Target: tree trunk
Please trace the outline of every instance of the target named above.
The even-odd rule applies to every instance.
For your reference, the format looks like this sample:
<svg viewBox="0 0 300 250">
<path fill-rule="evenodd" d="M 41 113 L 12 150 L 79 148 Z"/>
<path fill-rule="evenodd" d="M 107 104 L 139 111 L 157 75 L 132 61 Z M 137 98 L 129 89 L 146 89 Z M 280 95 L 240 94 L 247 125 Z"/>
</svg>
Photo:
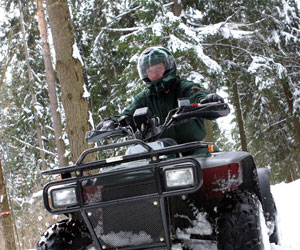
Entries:
<svg viewBox="0 0 300 250">
<path fill-rule="evenodd" d="M 241 147 L 243 151 L 248 151 L 247 148 L 247 144 L 246 135 L 244 127 L 244 123 L 242 113 L 240 100 L 239 95 L 237 80 L 233 77 L 232 81 L 233 85 L 234 86 L 230 86 L 233 90 L 234 106 L 237 120 L 238 124 L 239 131 L 241 144 Z M 232 49 L 230 48 L 228 48 L 228 52 L 230 60 L 231 61 L 233 61 L 233 56 Z"/>
<path fill-rule="evenodd" d="M 29 83 L 32 84 L 34 81 L 31 69 L 31 68 L 28 49 L 25 37 L 26 36 L 25 32 L 24 21 L 22 6 L 21 2 L 20 0 L 18 1 L 20 13 L 20 22 L 21 26 L 22 34 L 24 38 L 23 40 L 24 50 L 27 68 L 28 74 Z M 37 102 L 35 95 L 36 94 L 32 92 L 31 94 L 33 110 L 34 115 L 35 127 L 37 135 L 38 143 L 40 149 L 43 149 L 42 132 L 39 122 L 37 110 L 36 110 L 35 106 Z M 47 167 L 45 159 L 45 152 L 42 150 L 40 150 L 40 155 L 42 162 L 42 169 L 46 171 Z"/>
<path fill-rule="evenodd" d="M 281 84 L 283 88 L 286 99 L 287 105 L 288 103 L 288 108 L 290 115 L 290 116 L 292 119 L 293 124 L 295 131 L 295 138 L 299 145 L 300 147 L 300 122 L 296 116 L 295 116 L 294 112 L 293 95 L 290 88 L 289 84 L 288 79 L 284 79 L 286 80 L 280 80 Z"/>
<path fill-rule="evenodd" d="M 245 132 L 244 127 L 242 114 L 240 101 L 239 97 L 238 86 L 233 80 L 234 84 L 233 85 L 234 103 L 238 124 L 240 137 L 242 150 L 244 151 L 248 151 L 247 148 L 247 144 Z"/>
<path fill-rule="evenodd" d="M 178 17 L 181 15 L 182 9 L 181 4 L 180 6 L 179 0 L 171 0 L 172 3 L 173 1 L 172 10 L 173 14 Z"/>
<path fill-rule="evenodd" d="M 38 23 L 41 39 L 41 43 L 43 52 L 43 56 L 46 73 L 46 79 L 48 86 L 48 91 L 50 103 L 51 116 L 52 116 L 54 132 L 59 162 L 59 167 L 68 166 L 68 160 L 65 156 L 65 144 L 63 138 L 62 140 L 63 132 L 61 118 L 60 114 L 58 111 L 58 104 L 56 92 L 56 82 L 55 73 L 52 64 L 52 62 L 48 40 L 47 28 L 44 10 L 42 0 L 37 0 L 37 11 Z"/>
<path fill-rule="evenodd" d="M 295 140 L 297 144 L 298 142 L 298 147 L 300 150 L 300 122 L 298 118 L 296 116 L 294 112 L 294 104 L 293 95 L 289 85 L 288 79 L 282 79 L 284 80 L 279 80 L 283 88 L 290 115 L 289 115 L 292 119 L 294 129 L 295 133 Z M 288 167 L 289 170 L 288 181 L 289 182 L 293 181 L 299 177 L 299 172 L 300 168 L 299 164 L 290 164 Z"/>
<path fill-rule="evenodd" d="M 210 142 L 215 142 L 215 139 L 213 134 L 212 123 L 210 120 L 205 120 L 206 134 L 205 141 Z"/>
<path fill-rule="evenodd" d="M 0 163 L 0 209 L 1 217 L 0 221 L 2 222 L 3 235 L 5 243 L 5 250 L 15 250 L 16 248 L 14 233 L 13 227 L 12 218 L 8 202 L 8 199 L 5 185 L 4 180 L 2 169 L 1 160 Z"/>
<path fill-rule="evenodd" d="M 70 147 L 73 163 L 78 158 L 82 151 L 88 148 L 85 138 L 86 131 L 90 130 L 91 126 L 88 122 L 89 117 L 87 100 L 83 96 L 83 85 L 84 85 L 81 61 L 73 57 L 74 33 L 67 0 L 46 0 L 47 8 L 56 56 L 56 69 L 61 86 L 62 94 L 62 100 L 66 114 L 68 138 L 70 142 Z"/>
</svg>

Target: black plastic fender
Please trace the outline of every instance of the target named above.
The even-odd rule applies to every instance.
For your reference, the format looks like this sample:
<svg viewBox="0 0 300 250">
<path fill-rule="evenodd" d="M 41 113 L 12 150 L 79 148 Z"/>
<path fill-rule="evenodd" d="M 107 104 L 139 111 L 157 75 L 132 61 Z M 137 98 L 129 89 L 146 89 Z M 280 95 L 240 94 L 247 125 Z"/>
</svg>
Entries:
<svg viewBox="0 0 300 250">
<path fill-rule="evenodd" d="M 273 232 L 270 236 L 270 242 L 278 244 L 279 242 L 278 228 L 277 221 L 277 212 L 276 205 L 273 198 L 270 187 L 270 171 L 266 168 L 259 168 L 257 169 L 259 184 L 260 192 L 262 204 L 263 209 L 266 221 L 271 223 L 269 224 L 272 225 Z"/>
<path fill-rule="evenodd" d="M 266 168 L 258 168 L 257 170 L 259 183 L 260 193 L 262 201 L 263 210 L 264 210 L 266 214 L 266 218 L 269 222 L 269 220 L 274 220 L 275 215 L 274 214 L 274 203 L 270 188 L 270 183 L 269 170 Z"/>
<path fill-rule="evenodd" d="M 197 159 L 200 164 L 202 169 L 212 168 L 220 166 L 228 165 L 234 163 L 238 163 L 240 166 L 241 184 L 239 188 L 240 189 L 253 192 L 260 198 L 257 175 L 256 166 L 253 158 L 251 154 L 247 152 L 243 151 L 238 151 L 236 152 L 222 152 L 214 153 L 209 157 L 202 157 Z"/>
</svg>

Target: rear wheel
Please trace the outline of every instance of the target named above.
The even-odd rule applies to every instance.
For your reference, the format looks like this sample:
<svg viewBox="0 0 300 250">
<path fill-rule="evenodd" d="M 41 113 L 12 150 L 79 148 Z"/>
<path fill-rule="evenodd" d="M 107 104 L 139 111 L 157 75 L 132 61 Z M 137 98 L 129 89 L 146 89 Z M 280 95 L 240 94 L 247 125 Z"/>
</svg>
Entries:
<svg viewBox="0 0 300 250">
<path fill-rule="evenodd" d="M 260 202 L 257 196 L 248 192 L 236 192 L 238 193 L 231 194 L 226 197 L 218 209 L 219 214 L 219 218 L 217 222 L 218 231 L 217 234 L 218 249 L 221 250 L 264 250 L 263 234 L 261 228 L 261 219 L 262 213 L 260 213 L 261 207 Z"/>
<path fill-rule="evenodd" d="M 73 220 L 62 220 L 50 226 L 47 230 L 42 236 L 40 241 L 37 244 L 37 250 L 69 250 L 74 249 L 83 250 L 87 249 L 88 246 L 92 244 L 92 240 L 87 228 L 83 227 L 81 223 Z"/>
</svg>

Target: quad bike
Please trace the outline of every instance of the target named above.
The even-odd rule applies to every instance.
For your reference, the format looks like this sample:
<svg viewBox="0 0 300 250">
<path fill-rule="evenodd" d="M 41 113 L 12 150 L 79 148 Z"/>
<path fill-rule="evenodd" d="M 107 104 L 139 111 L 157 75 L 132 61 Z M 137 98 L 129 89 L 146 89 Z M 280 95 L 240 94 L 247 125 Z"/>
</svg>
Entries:
<svg viewBox="0 0 300 250">
<path fill-rule="evenodd" d="M 279 243 L 278 227 L 276 219 L 276 207 L 270 189 L 268 169 L 261 168 L 257 169 L 252 156 L 247 152 L 225 152 L 215 151 L 213 143 L 197 141 L 178 145 L 173 139 L 159 137 L 170 127 L 198 118 L 213 119 L 225 116 L 230 112 L 228 105 L 223 103 L 190 104 L 188 100 L 179 100 L 179 107 L 169 113 L 164 123 L 160 125 L 157 117 L 152 116 L 147 107 L 136 110 L 132 118 L 122 117 L 114 129 L 101 129 L 87 132 L 87 142 L 94 143 L 109 138 L 119 138 L 118 142 L 88 149 L 82 153 L 75 165 L 43 172 L 47 175 L 61 175 L 63 179 L 48 183 L 43 190 L 44 207 L 52 214 L 65 214 L 68 218 L 49 227 L 37 244 L 37 249 L 123 249 L 193 249 L 193 246 L 214 242 L 218 250 L 266 250 L 266 242 Z M 115 156 L 84 163 L 89 154 L 96 153 L 103 156 L 109 150 L 115 152 Z M 199 230 L 194 226 L 201 223 L 201 217 L 209 226 L 209 230 Z M 122 153 L 121 147 L 127 147 L 126 153 Z"/>
</svg>

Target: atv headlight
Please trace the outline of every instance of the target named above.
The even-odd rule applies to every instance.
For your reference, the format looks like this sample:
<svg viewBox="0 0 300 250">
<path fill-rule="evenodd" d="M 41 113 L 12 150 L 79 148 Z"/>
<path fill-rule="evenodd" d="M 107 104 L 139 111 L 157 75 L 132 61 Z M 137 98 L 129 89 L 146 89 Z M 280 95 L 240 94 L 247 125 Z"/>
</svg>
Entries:
<svg viewBox="0 0 300 250">
<path fill-rule="evenodd" d="M 77 196 L 76 187 L 74 186 L 70 187 L 66 187 L 57 189 L 53 189 L 50 191 L 51 195 L 52 205 L 54 208 L 64 208 L 74 206 L 79 204 L 79 202 Z"/>
<path fill-rule="evenodd" d="M 165 173 L 166 184 L 168 188 L 178 187 L 183 186 L 193 186 L 195 183 L 194 179 L 194 175 L 193 168 L 192 167 L 189 167 L 185 168 L 176 168 L 166 170 Z"/>
</svg>

